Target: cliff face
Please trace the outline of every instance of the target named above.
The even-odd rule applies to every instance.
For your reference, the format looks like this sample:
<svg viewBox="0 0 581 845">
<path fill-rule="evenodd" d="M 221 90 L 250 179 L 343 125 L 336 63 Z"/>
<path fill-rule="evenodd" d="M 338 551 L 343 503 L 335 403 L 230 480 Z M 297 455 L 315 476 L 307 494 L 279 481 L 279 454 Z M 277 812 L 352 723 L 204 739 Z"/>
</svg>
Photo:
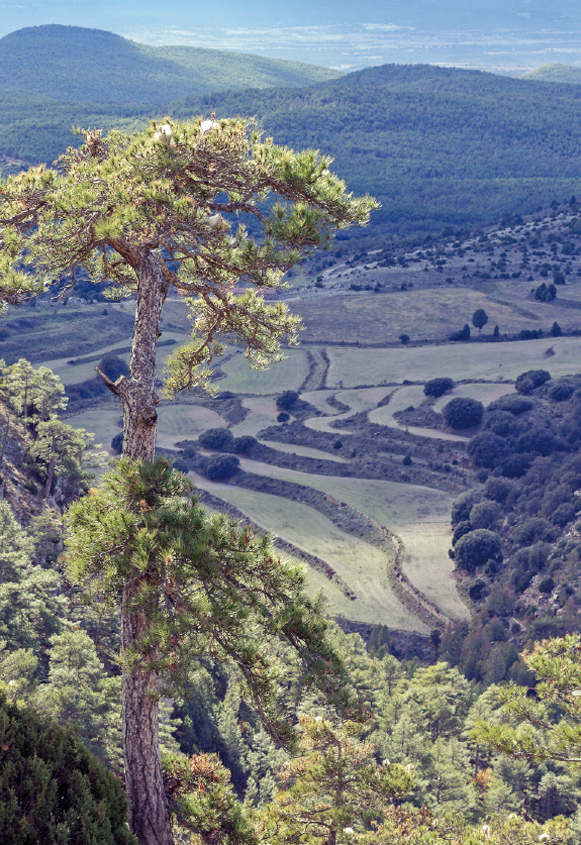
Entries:
<svg viewBox="0 0 581 845">
<path fill-rule="evenodd" d="M 8 502 L 17 520 L 23 525 L 27 525 L 33 517 L 39 514 L 43 509 L 43 503 L 40 496 L 37 483 L 25 464 L 26 441 L 28 436 L 25 426 L 9 409 L 5 404 L 0 401 L 0 497 Z"/>
</svg>

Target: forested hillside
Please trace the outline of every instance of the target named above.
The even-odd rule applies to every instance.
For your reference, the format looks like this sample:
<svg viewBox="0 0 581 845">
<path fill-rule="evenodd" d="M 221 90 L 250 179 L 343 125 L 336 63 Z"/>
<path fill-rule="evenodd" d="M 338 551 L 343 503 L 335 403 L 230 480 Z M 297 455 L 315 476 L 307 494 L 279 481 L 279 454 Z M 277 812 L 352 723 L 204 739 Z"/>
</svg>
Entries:
<svg viewBox="0 0 581 845">
<path fill-rule="evenodd" d="M 171 104 L 167 88 L 163 87 L 165 103 L 145 108 L 31 101 L 10 91 L 0 92 L 3 114 L 0 118 L 0 153 L 7 167 L 11 160 L 52 160 L 76 139 L 68 130 L 72 124 L 127 127 L 165 112 L 186 118 L 194 114 L 257 115 L 267 133 L 280 143 L 297 147 L 312 146 L 335 157 L 335 168 L 356 193 L 370 192 L 382 202 L 382 208 L 373 218 L 367 237 L 398 237 L 441 230 L 447 226 L 463 229 L 499 220 L 504 216 L 530 212 L 576 194 L 581 130 L 581 90 L 578 85 L 556 85 L 507 78 L 479 72 L 425 66 L 385 65 L 305 88 L 244 91 L 193 97 Z"/>
<path fill-rule="evenodd" d="M 224 51 L 183 47 L 154 47 L 138 44 L 106 31 L 68 26 L 46 25 L 18 30 L 0 39 L 0 76 L 2 89 L 11 89 L 64 102 L 163 104 L 185 95 L 204 94 L 227 89 L 293 85 L 298 86 L 339 77 L 338 71 L 306 64 Z"/>
</svg>

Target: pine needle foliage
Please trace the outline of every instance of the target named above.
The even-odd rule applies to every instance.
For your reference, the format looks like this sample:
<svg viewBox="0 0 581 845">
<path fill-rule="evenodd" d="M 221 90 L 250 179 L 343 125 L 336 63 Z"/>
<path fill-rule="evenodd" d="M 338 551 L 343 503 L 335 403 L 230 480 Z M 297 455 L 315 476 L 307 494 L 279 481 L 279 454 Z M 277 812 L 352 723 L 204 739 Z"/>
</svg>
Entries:
<svg viewBox="0 0 581 845">
<path fill-rule="evenodd" d="M 232 664 L 239 670 L 243 685 L 274 737 L 290 741 L 292 732 L 277 704 L 277 680 L 282 669 L 274 644 L 280 637 L 290 643 L 299 659 L 306 663 L 310 680 L 326 691 L 337 705 L 355 715 L 360 705 L 347 694 L 343 664 L 326 638 L 327 625 L 319 604 L 303 593 L 304 575 L 302 569 L 280 559 L 274 552 L 270 540 L 220 514 L 209 517 L 190 495 L 189 481 L 161 458 L 150 465 L 124 458 L 103 480 L 101 487 L 74 504 L 68 514 L 67 560 L 69 577 L 85 586 L 90 595 L 118 603 L 124 585 L 130 580 L 137 584 L 133 607 L 148 621 L 136 645 L 121 655 L 126 669 L 145 668 L 161 672 L 169 687 L 184 684 L 202 656 Z"/>
<path fill-rule="evenodd" d="M 331 159 L 312 150 L 297 153 L 263 138 L 251 119 L 167 120 L 131 135 L 112 129 L 105 137 L 100 130 L 77 130 L 84 142 L 80 149 L 71 148 L 59 158 L 56 168 L 34 167 L 0 184 L 0 300 L 15 304 L 56 283 L 73 286 L 80 270 L 96 283 L 109 282 L 112 299 L 136 292 L 143 270 L 143 256 L 154 256 L 166 285 L 188 300 L 193 324 L 193 340 L 170 361 L 167 380 L 170 393 L 195 386 L 209 387 L 207 365 L 211 357 L 222 350 L 220 335 L 238 336 L 246 346 L 248 359 L 258 368 L 280 358 L 280 341 L 294 341 L 300 321 L 280 302 L 265 304 L 259 289 L 284 287 L 283 274 L 317 246 L 326 246 L 334 229 L 365 223 L 377 203 L 369 197 L 355 198 L 346 192 L 345 183 L 329 171 Z M 241 283 L 251 285 L 240 297 L 234 291 Z"/>
<path fill-rule="evenodd" d="M 0 698 L 0 841 L 14 845 L 136 845 L 137 840 L 129 830 L 126 803 L 120 782 L 82 746 L 80 739 L 72 728 L 62 728 L 49 721 L 43 721 L 33 711 L 21 710 Z"/>
</svg>

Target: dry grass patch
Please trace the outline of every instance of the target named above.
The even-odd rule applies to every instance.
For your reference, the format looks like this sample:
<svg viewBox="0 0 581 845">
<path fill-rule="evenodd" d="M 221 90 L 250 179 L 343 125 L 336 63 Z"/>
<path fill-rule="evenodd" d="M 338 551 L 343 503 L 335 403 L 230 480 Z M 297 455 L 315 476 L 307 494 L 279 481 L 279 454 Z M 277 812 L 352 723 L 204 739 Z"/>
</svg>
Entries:
<svg viewBox="0 0 581 845">
<path fill-rule="evenodd" d="M 339 389 L 339 385 L 354 387 L 364 382 L 370 385 L 380 385 L 384 383 L 401 383 L 405 380 L 423 382 L 441 376 L 449 376 L 455 380 L 470 379 L 477 380 L 514 379 L 523 371 L 535 368 L 546 368 L 554 377 L 578 372 L 581 355 L 581 337 L 560 337 L 526 341 L 502 342 L 481 344 L 477 342 L 383 349 L 329 348 L 328 353 L 331 362 L 327 380 L 329 385 Z M 547 349 L 553 349 L 554 355 L 546 356 Z"/>
<path fill-rule="evenodd" d="M 408 630 L 427 631 L 426 626 L 414 617 L 412 613 L 400 603 L 392 591 L 388 581 L 386 556 L 382 551 L 340 530 L 328 519 L 308 506 L 272 495 L 212 482 L 196 477 L 196 484 L 236 507 L 262 528 L 279 536 L 307 553 L 326 561 L 358 597 L 354 600 L 345 599 L 329 609 L 332 614 L 341 614 L 352 620 Z M 322 588 L 326 595 L 333 594 L 335 602 L 339 599 L 336 588 L 327 591 L 328 582 L 315 574 L 311 577 L 316 586 Z"/>
<path fill-rule="evenodd" d="M 396 343 L 402 333 L 406 333 L 413 339 L 440 340 L 456 329 L 460 330 L 465 322 L 470 324 L 473 311 L 484 307 L 489 317 L 488 327 L 498 324 L 502 332 L 515 333 L 524 328 L 531 328 L 531 320 L 507 303 L 492 302 L 487 295 L 476 290 L 443 286 L 442 288 L 416 289 L 380 294 L 369 293 L 353 295 L 327 296 L 292 303 L 292 310 L 302 316 L 305 325 L 304 338 L 312 342 L 326 342 L 367 343 L 371 338 L 378 343 Z M 547 316 L 547 331 L 554 319 Z"/>
<path fill-rule="evenodd" d="M 251 370 L 243 353 L 237 354 L 221 366 L 227 376 L 218 382 L 219 389 L 223 391 L 231 391 L 236 393 L 270 395 L 280 393 L 284 390 L 291 389 L 298 390 L 308 375 L 308 360 L 305 350 L 293 349 L 286 352 L 288 357 L 284 360 L 275 364 L 263 371 Z"/>
<path fill-rule="evenodd" d="M 176 442 L 185 439 L 196 439 L 200 433 L 210 428 L 227 427 L 227 423 L 218 413 L 202 406 L 177 403 L 172 403 L 158 407 L 159 422 L 157 440 L 157 446 L 164 448 L 173 448 Z"/>
</svg>

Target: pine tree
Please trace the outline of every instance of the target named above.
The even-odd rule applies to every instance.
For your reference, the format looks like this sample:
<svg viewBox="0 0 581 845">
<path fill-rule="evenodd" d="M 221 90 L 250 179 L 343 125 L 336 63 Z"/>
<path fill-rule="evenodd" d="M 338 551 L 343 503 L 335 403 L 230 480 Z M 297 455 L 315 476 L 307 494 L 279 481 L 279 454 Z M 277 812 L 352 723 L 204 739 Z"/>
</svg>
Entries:
<svg viewBox="0 0 581 845">
<path fill-rule="evenodd" d="M 122 631 L 122 661 L 126 676 L 140 681 L 143 698 L 138 707 L 151 703 L 150 718 L 157 717 L 157 696 L 163 681 L 167 689 L 180 688 L 205 657 L 234 666 L 260 717 L 279 740 L 290 738 L 291 732 L 277 701 L 277 679 L 283 668 L 271 643 L 283 637 L 306 662 L 311 680 L 329 693 L 336 692 L 336 703 L 358 708 L 358 702 L 345 690 L 343 665 L 325 638 L 326 625 L 316 604 L 303 595 L 304 572 L 277 558 L 267 538 L 256 536 L 248 527 L 239 531 L 231 520 L 221 515 L 210 517 L 190 498 L 182 495 L 189 491 L 187 479 L 160 459 L 150 465 L 122 458 L 114 471 L 106 475 L 101 487 L 72 505 L 68 515 L 68 573 L 94 596 L 114 603 L 124 591 L 131 590 L 131 606 L 138 606 L 140 626 L 137 632 Z M 155 763 L 149 733 L 140 734 L 141 721 L 124 719 L 125 746 L 130 735 L 132 752 L 142 772 Z M 147 813 L 156 813 L 164 792 L 145 795 Z"/>
<path fill-rule="evenodd" d="M 122 376 L 114 382 L 100 374 L 108 388 L 121 400 L 124 418 L 123 455 L 149 462 L 154 460 L 157 421 L 156 358 L 162 308 L 172 287 L 189 305 L 194 327 L 192 342 L 177 351 L 170 362 L 167 388 L 172 395 L 185 388 L 210 386 L 209 360 L 222 349 L 223 335 L 243 341 L 250 361 L 257 367 L 278 359 L 282 340 L 294 341 L 299 320 L 289 315 L 283 303 L 266 304 L 260 294 L 261 287 L 283 287 L 283 274 L 317 246 L 327 244 L 333 229 L 365 222 L 376 203 L 369 198 L 354 199 L 328 170 L 330 160 L 311 151 L 297 154 L 261 138 L 252 122 L 240 120 L 170 121 L 130 135 L 113 130 L 105 138 L 100 131 L 83 131 L 84 145 L 60 157 L 58 170 L 40 166 L 11 178 L 0 187 L 0 301 L 18 303 L 56 281 L 74 285 L 80 267 L 96 282 L 109 281 L 119 295 L 136 294 L 136 313 L 130 360 L 130 377 Z M 157 732 L 158 677 L 126 659 L 123 682 L 125 774 L 133 827 L 143 845 L 172 845 L 172 835 L 163 790 Z M 123 646 L 126 655 L 137 653 L 150 622 L 140 606 L 140 594 L 149 582 L 147 572 L 137 579 L 128 578 L 122 586 Z M 249 219 L 261 232 L 253 239 L 244 224 Z M 241 297 L 232 292 L 240 282 L 250 285 Z M 147 749 L 147 766 L 140 754 Z"/>
<path fill-rule="evenodd" d="M 38 845 L 74 843 L 78 845 L 138 845 L 128 826 L 126 802 L 119 781 L 84 749 L 73 729 L 60 727 L 49 721 L 44 721 L 36 714 L 0 700 L 0 841 L 14 845 Z"/>
</svg>

